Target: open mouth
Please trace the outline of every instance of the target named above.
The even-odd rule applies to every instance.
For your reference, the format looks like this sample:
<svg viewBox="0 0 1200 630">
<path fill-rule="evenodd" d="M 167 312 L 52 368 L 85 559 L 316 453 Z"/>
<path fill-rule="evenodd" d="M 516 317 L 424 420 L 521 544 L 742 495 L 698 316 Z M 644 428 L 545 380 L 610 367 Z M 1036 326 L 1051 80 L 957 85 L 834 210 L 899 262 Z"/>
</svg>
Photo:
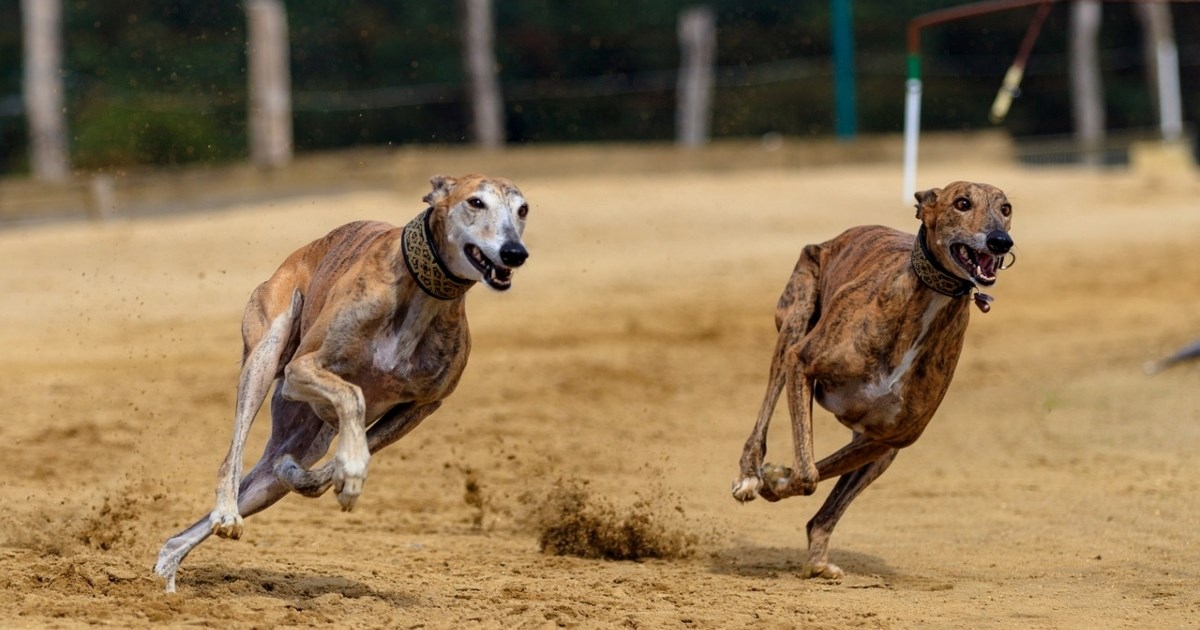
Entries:
<svg viewBox="0 0 1200 630">
<path fill-rule="evenodd" d="M 495 263 L 485 256 L 479 247 L 468 243 L 463 249 L 468 259 L 481 273 L 485 282 L 492 288 L 501 291 L 510 289 L 513 269 Z"/>
<path fill-rule="evenodd" d="M 950 250 L 954 259 L 969 275 L 977 284 L 989 286 L 995 283 L 999 262 L 998 258 L 986 251 L 979 251 L 960 243 L 956 243 L 951 246 Z"/>
</svg>

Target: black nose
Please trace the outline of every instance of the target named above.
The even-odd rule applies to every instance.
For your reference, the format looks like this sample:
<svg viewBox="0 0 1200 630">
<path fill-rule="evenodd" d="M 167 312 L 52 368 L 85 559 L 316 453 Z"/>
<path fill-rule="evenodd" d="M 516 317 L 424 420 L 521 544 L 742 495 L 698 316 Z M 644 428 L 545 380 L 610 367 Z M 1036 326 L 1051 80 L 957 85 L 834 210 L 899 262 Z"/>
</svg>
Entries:
<svg viewBox="0 0 1200 630">
<path fill-rule="evenodd" d="M 1010 236 L 1005 231 L 997 230 L 987 235 L 986 243 L 988 248 L 993 254 L 1002 255 L 1008 253 L 1014 244 Z"/>
<path fill-rule="evenodd" d="M 528 253 L 524 246 L 516 242 L 508 242 L 503 245 L 500 250 L 500 257 L 502 262 L 506 265 L 512 267 L 518 267 L 522 265 L 528 257 Z"/>
</svg>

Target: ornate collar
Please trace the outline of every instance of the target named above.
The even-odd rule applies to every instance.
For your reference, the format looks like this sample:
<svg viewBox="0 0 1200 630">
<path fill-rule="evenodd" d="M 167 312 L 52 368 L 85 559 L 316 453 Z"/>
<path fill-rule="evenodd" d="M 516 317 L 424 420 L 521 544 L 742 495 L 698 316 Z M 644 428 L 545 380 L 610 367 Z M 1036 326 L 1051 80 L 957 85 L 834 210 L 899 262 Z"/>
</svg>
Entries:
<svg viewBox="0 0 1200 630">
<path fill-rule="evenodd" d="M 411 275 L 419 287 L 430 296 L 442 300 L 452 300 L 463 296 L 475 282 L 457 276 L 452 273 L 438 254 L 435 247 L 429 220 L 434 209 L 430 208 L 413 219 L 404 227 L 402 239 L 402 252 L 405 264 Z"/>
<path fill-rule="evenodd" d="M 939 293 L 955 298 L 966 296 L 975 286 L 972 282 L 953 275 L 940 264 L 929 250 L 926 240 L 926 230 L 923 224 L 918 232 L 912 251 L 911 258 L 912 268 L 924 284 Z"/>
</svg>

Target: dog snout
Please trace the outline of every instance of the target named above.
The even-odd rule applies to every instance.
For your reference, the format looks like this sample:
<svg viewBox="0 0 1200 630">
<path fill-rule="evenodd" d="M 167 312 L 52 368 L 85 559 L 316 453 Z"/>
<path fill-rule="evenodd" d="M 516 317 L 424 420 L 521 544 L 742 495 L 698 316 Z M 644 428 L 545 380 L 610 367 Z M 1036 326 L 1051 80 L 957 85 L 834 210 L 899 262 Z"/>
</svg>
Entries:
<svg viewBox="0 0 1200 630">
<path fill-rule="evenodd" d="M 988 234 L 986 241 L 987 246 L 990 251 L 997 255 L 1002 255 L 1008 253 L 1014 245 L 1013 241 L 1009 235 L 1005 232 L 1000 230 L 995 230 Z"/>
<path fill-rule="evenodd" d="M 503 264 L 512 267 L 519 267 L 525 262 L 529 254 L 525 247 L 521 243 L 511 241 L 504 244 L 500 250 L 500 257 Z"/>
</svg>

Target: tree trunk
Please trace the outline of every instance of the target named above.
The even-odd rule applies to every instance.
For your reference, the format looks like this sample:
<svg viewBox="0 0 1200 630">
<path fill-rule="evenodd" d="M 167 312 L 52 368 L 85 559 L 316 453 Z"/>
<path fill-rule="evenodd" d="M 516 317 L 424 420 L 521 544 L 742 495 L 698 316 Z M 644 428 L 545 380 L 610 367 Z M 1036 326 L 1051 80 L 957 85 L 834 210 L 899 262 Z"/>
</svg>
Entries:
<svg viewBox="0 0 1200 630">
<path fill-rule="evenodd" d="M 462 0 L 463 20 L 463 58 L 468 80 L 469 100 L 472 114 L 471 131 L 475 142 L 483 148 L 497 148 L 504 144 L 503 106 L 494 51 L 494 29 L 491 0 Z"/>
<path fill-rule="evenodd" d="M 1170 5 L 1165 2 L 1136 2 L 1135 7 L 1139 18 L 1142 23 L 1148 87 L 1157 110 L 1159 123 L 1163 140 L 1169 142 L 1179 141 L 1182 136 L 1182 106 L 1180 88 L 1178 52 L 1174 37 Z"/>
<path fill-rule="evenodd" d="M 245 7 L 248 25 L 247 59 L 248 71 L 250 151 L 253 163 L 263 169 L 278 168 L 289 163 L 293 154 L 293 138 L 290 93 L 290 71 L 288 29 L 285 8 L 281 0 L 247 0 Z"/>
<path fill-rule="evenodd" d="M 710 134 L 716 40 L 715 14 L 710 6 L 696 6 L 684 10 L 679 14 L 678 33 L 681 51 L 681 60 L 677 90 L 677 144 L 686 147 L 697 147 L 706 144 Z"/>
<path fill-rule="evenodd" d="M 43 181 L 64 181 L 70 176 L 70 170 L 66 134 L 62 72 L 63 45 L 62 40 L 62 6 L 60 0 L 21 0 L 24 36 L 24 65 L 23 92 L 30 143 L 30 160 L 33 177 Z"/>
<path fill-rule="evenodd" d="M 1069 32 L 1070 43 L 1071 95 L 1075 131 L 1078 144 L 1083 153 L 1084 164 L 1099 165 L 1102 159 L 1102 149 L 1105 133 L 1105 112 L 1097 43 L 1101 22 L 1101 5 L 1099 0 L 1078 0 L 1071 5 Z"/>
</svg>

